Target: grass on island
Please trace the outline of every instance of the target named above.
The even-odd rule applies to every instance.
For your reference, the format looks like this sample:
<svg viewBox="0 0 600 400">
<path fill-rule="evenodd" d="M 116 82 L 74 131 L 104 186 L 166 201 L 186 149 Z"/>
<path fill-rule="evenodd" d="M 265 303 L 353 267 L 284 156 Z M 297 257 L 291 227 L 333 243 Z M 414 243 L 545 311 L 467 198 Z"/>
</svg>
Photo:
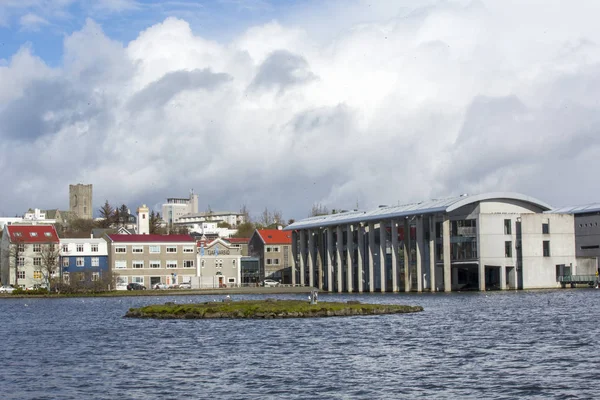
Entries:
<svg viewBox="0 0 600 400">
<path fill-rule="evenodd" d="M 362 304 L 358 302 L 341 303 L 335 302 L 320 302 L 312 306 L 308 301 L 290 300 L 270 300 L 233 301 L 227 302 L 211 302 L 196 304 L 181 304 L 169 303 L 162 305 L 151 305 L 139 308 L 131 308 L 125 317 L 150 318 L 183 318 L 187 319 L 206 318 L 292 318 L 338 316 L 407 313 L 422 311 L 423 307 L 417 306 L 374 304 Z"/>
</svg>

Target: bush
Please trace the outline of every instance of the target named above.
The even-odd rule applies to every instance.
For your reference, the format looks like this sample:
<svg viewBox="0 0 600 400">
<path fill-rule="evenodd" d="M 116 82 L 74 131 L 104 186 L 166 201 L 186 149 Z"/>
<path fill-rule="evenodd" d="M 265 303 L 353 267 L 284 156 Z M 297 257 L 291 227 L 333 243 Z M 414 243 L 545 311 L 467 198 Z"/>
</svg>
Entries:
<svg viewBox="0 0 600 400">
<path fill-rule="evenodd" d="M 31 290 L 27 290 L 20 288 L 16 289 L 12 292 L 15 295 L 46 295 L 49 293 L 48 289 L 44 288 L 35 289 Z"/>
</svg>

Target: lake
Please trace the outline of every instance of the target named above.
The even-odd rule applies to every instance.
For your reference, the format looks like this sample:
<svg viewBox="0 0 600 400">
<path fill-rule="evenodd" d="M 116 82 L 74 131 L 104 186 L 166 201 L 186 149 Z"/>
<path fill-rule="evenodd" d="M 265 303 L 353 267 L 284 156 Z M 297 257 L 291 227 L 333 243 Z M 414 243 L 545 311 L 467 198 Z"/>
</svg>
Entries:
<svg viewBox="0 0 600 400">
<path fill-rule="evenodd" d="M 128 308 L 171 301 L 180 302 L 220 301 L 223 297 L 215 295 L 48 299 L 0 299 L 2 365 L 0 369 L 0 399 L 150 399 L 157 398 L 180 399 L 198 398 L 233 399 L 359 399 L 450 398 L 508 399 L 523 398 L 556 399 L 600 397 L 600 289 L 565 289 L 551 291 L 397 294 L 320 294 L 319 301 L 358 300 L 362 302 L 421 305 L 426 311 L 415 314 L 307 319 L 260 320 L 142 320 L 122 318 Z M 308 295 L 269 295 L 269 297 L 303 299 Z M 233 299 L 266 298 L 262 295 L 235 295 Z"/>
</svg>

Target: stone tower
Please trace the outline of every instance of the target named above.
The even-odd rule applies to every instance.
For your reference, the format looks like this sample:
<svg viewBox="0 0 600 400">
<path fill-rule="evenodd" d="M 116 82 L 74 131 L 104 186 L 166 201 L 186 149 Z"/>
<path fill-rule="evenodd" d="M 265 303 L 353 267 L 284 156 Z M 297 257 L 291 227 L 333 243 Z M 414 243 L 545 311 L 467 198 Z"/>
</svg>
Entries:
<svg viewBox="0 0 600 400">
<path fill-rule="evenodd" d="M 69 211 L 73 212 L 78 218 L 87 219 L 92 219 L 93 210 L 92 207 L 92 184 L 78 184 L 74 185 L 69 185 Z"/>
<path fill-rule="evenodd" d="M 145 204 L 140 207 L 138 207 L 137 212 L 138 215 L 137 220 L 137 234 L 150 234 L 149 223 L 149 208 Z"/>
</svg>

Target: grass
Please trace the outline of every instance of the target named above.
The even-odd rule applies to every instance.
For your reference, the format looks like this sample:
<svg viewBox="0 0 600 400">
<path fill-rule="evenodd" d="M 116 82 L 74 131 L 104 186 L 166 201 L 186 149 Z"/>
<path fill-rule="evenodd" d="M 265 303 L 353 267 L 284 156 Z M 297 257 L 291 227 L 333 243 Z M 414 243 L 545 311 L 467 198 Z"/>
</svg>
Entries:
<svg viewBox="0 0 600 400">
<path fill-rule="evenodd" d="M 139 308 L 131 308 L 125 317 L 150 318 L 187 318 L 191 319 L 202 318 L 292 318 L 338 316 L 406 313 L 422 311 L 422 307 L 418 306 L 374 304 L 323 302 L 313 305 L 306 301 L 290 300 L 254 300 L 250 301 L 222 302 L 212 302 L 196 304 L 181 304 L 167 303 L 163 305 L 152 305 Z"/>
</svg>

